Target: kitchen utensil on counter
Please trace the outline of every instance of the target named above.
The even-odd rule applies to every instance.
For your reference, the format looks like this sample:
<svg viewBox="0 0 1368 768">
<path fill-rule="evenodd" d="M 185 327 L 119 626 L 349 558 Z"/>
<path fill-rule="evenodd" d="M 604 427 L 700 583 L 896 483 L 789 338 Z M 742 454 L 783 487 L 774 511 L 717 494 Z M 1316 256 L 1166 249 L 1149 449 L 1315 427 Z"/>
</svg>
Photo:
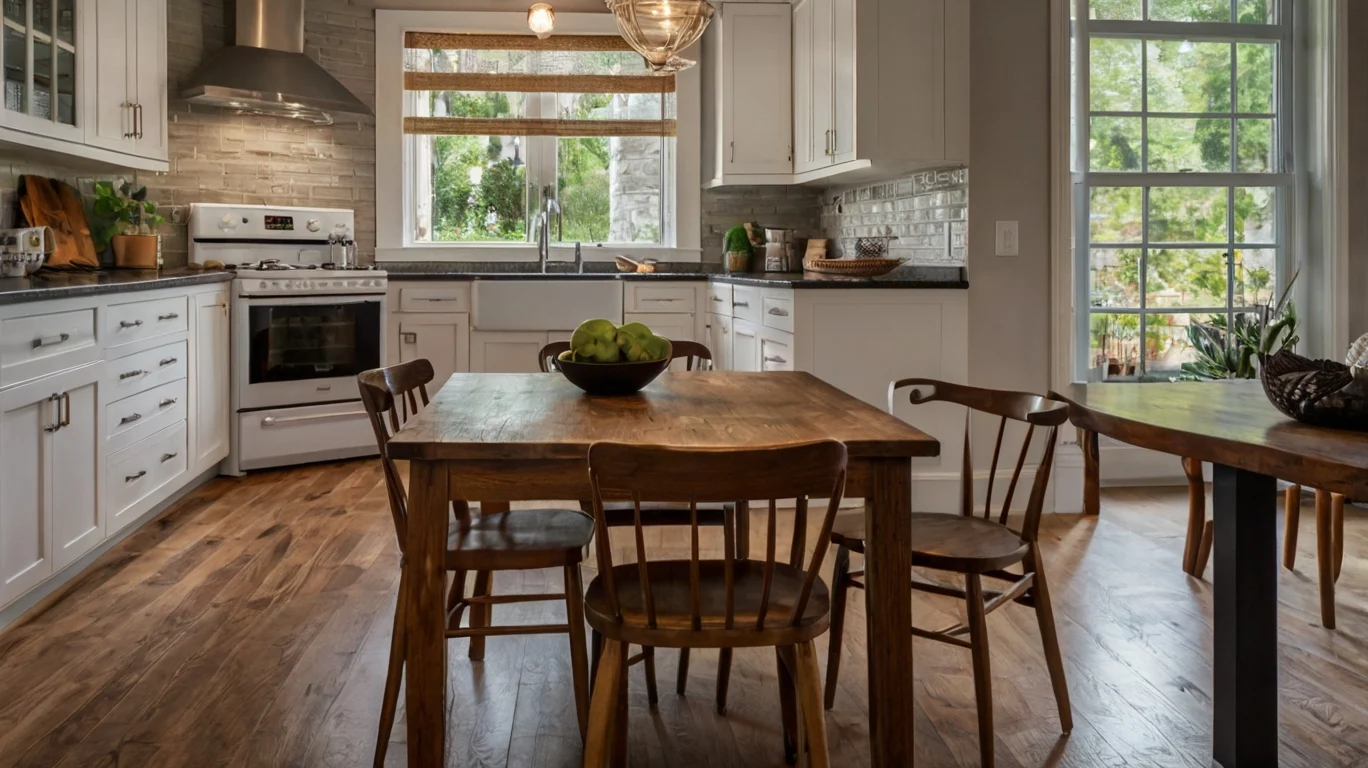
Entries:
<svg viewBox="0 0 1368 768">
<path fill-rule="evenodd" d="M 330 261 L 337 269 L 354 269 L 358 267 L 357 247 L 354 239 L 347 233 L 336 232 L 329 235 L 328 241 L 330 250 Z"/>
<path fill-rule="evenodd" d="M 55 234 L 51 228 L 46 226 L 0 230 L 0 277 L 24 277 L 32 274 L 42 267 L 47 257 L 56 245 Z"/>
<path fill-rule="evenodd" d="M 639 261 L 630 257 L 623 255 L 615 256 L 615 263 L 617 270 L 621 273 L 654 273 L 659 262 L 655 259 L 647 258 Z"/>
<path fill-rule="evenodd" d="M 886 257 L 889 249 L 889 242 L 898 238 L 891 236 L 868 236 L 856 238 L 855 257 L 861 259 L 881 259 Z"/>
<path fill-rule="evenodd" d="M 765 246 L 765 272 L 788 272 L 794 267 L 795 247 L 795 230 L 778 228 L 765 228 L 766 241 Z"/>
<path fill-rule="evenodd" d="M 803 263 L 804 269 L 811 272 L 860 278 L 869 278 L 876 277 L 889 273 L 904 263 L 904 259 L 892 258 L 817 259 L 806 258 Z"/>
<path fill-rule="evenodd" d="M 824 259 L 828 257 L 828 239 L 822 238 L 813 238 L 808 240 L 805 252 L 805 259 Z"/>
</svg>

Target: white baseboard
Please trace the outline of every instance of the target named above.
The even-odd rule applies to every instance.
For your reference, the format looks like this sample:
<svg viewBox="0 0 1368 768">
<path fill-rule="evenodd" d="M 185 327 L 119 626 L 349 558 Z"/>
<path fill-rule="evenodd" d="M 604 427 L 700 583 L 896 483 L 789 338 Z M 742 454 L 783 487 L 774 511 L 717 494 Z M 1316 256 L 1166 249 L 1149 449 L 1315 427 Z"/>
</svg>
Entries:
<svg viewBox="0 0 1368 768">
<path fill-rule="evenodd" d="M 960 512 L 961 477 L 958 472 L 919 473 L 914 471 L 912 478 L 912 508 L 917 511 L 944 513 L 956 513 Z M 1028 465 L 1023 468 L 1012 495 L 1011 510 L 1016 513 L 1025 510 L 1036 476 L 1036 467 Z M 992 507 L 995 512 L 1000 510 L 1010 484 L 1012 471 L 999 468 L 993 483 Z M 985 470 L 974 472 L 974 497 L 976 509 L 982 509 L 987 496 L 989 472 Z M 1049 513 L 1056 510 L 1055 498 L 1057 478 L 1052 477 L 1046 492 L 1042 512 Z"/>
<path fill-rule="evenodd" d="M 1186 485 L 1187 479 L 1178 456 L 1128 445 L 1103 438 L 1099 446 L 1100 486 L 1108 487 Z M 1057 449 L 1054 480 L 1056 509 L 1066 512 L 1077 512 L 1083 509 L 1084 461 L 1082 453 L 1076 441 L 1060 443 Z M 1211 468 L 1208 463 L 1203 469 L 1205 481 L 1211 480 Z"/>
</svg>

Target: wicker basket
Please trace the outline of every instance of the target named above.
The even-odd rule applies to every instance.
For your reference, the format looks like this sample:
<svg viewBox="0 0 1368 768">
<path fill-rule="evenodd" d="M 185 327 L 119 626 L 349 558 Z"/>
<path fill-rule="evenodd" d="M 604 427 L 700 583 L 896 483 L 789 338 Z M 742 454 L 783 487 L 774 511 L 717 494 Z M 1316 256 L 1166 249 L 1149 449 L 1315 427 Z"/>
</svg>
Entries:
<svg viewBox="0 0 1368 768">
<path fill-rule="evenodd" d="M 881 276 L 892 271 L 901 265 L 905 260 L 894 258 L 821 259 L 806 258 L 803 263 L 804 269 L 808 271 L 842 276 L 867 278 Z"/>
</svg>

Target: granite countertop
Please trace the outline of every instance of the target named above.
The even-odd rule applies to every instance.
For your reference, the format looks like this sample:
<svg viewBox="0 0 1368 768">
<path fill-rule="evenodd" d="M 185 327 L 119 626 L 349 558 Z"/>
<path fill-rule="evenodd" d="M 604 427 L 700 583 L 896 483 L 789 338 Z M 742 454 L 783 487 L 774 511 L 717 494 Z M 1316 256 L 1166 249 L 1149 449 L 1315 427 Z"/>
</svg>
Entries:
<svg viewBox="0 0 1368 768">
<path fill-rule="evenodd" d="M 854 278 L 806 272 L 725 274 L 698 272 L 617 273 L 613 272 L 594 272 L 586 273 L 560 272 L 536 273 L 455 271 L 437 266 L 408 269 L 392 265 L 381 265 L 387 270 L 389 279 L 396 281 L 419 280 L 618 280 L 650 282 L 657 281 L 712 281 L 733 284 L 810 289 L 846 289 L 859 288 L 882 289 L 968 289 L 963 269 L 956 267 L 915 267 L 900 269 L 889 275 L 877 278 Z"/>
<path fill-rule="evenodd" d="M 62 272 L 51 270 L 26 278 L 0 278 L 0 305 L 101 294 L 109 294 L 230 281 L 233 277 L 232 273 L 215 270 L 195 270 L 179 267 L 156 270 L 101 270 L 97 272 Z"/>
<path fill-rule="evenodd" d="M 395 270 L 392 265 L 380 265 L 385 269 L 390 280 L 444 280 L 467 281 L 480 280 L 503 281 L 558 280 L 619 280 L 642 281 L 687 281 L 706 280 L 710 275 L 700 272 L 617 273 L 613 272 L 595 272 L 585 273 L 563 272 L 524 272 L 462 272 L 428 268 L 412 270 L 406 269 Z"/>
<path fill-rule="evenodd" d="M 808 272 L 786 272 L 782 273 L 739 273 L 710 275 L 709 279 L 722 283 L 768 287 L 784 287 L 800 289 L 968 289 L 968 282 L 964 279 L 947 279 L 915 274 L 895 274 L 874 278 L 857 278 Z"/>
</svg>

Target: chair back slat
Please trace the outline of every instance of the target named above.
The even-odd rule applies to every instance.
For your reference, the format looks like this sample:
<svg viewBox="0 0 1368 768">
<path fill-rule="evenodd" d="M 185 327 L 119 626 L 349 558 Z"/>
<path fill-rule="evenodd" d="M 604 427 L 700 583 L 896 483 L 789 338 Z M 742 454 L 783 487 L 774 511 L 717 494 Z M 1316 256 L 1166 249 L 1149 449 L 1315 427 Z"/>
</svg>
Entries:
<svg viewBox="0 0 1368 768">
<path fill-rule="evenodd" d="M 407 499 L 403 484 L 396 467 L 385 451 L 388 442 L 418 410 L 418 397 L 424 407 L 429 401 L 426 387 L 435 376 L 431 363 L 423 358 L 391 367 L 369 370 L 358 374 L 357 379 L 362 402 L 376 438 L 382 464 L 392 516 L 401 553 L 406 539 Z"/>
<path fill-rule="evenodd" d="M 794 531 L 789 563 L 792 567 L 801 568 L 806 550 L 806 537 L 808 502 L 807 497 L 800 497 L 795 500 Z"/>
<path fill-rule="evenodd" d="M 908 398 L 913 405 L 940 402 L 963 406 L 967 409 L 961 484 L 961 513 L 967 516 L 979 514 L 973 499 L 972 426 L 973 413 L 981 413 L 998 417 L 1000 421 L 988 478 L 988 492 L 982 511 L 984 518 L 1006 524 L 1015 492 L 1033 444 L 1037 427 L 1046 428 L 1044 454 L 1037 468 L 1020 535 L 1026 540 L 1035 542 L 1044 501 L 1045 487 L 1051 472 L 1059 426 L 1068 421 L 1068 405 L 1064 402 L 1029 393 L 981 388 L 928 379 L 897 380 L 889 388 L 890 410 L 896 402 L 896 393 L 909 388 Z M 1005 440 L 1008 421 L 1024 424 L 1026 429 L 1000 511 L 993 513 L 992 490 Z"/>
<path fill-rule="evenodd" d="M 696 631 L 706 622 L 721 619 L 727 628 L 735 627 L 738 568 L 735 556 L 735 537 L 729 525 L 724 534 L 724 552 L 721 562 L 726 585 L 725 616 L 703 616 L 702 573 L 707 562 L 700 555 L 698 504 L 761 498 L 769 499 L 764 563 L 745 563 L 761 568 L 760 600 L 754 620 L 757 629 L 765 629 L 774 587 L 778 542 L 777 498 L 797 498 L 801 509 L 806 510 L 808 496 L 830 499 L 822 523 L 822 536 L 804 571 L 800 599 L 786 619 L 796 625 L 802 618 L 827 549 L 819 543 L 827 540 L 845 487 L 846 447 L 834 440 L 755 449 L 682 449 L 614 443 L 595 443 L 589 450 L 589 465 L 601 579 L 607 603 L 620 622 L 623 612 L 603 505 L 605 498 L 633 498 L 635 512 L 636 572 L 648 625 L 655 629 L 658 620 L 640 508 L 642 501 L 689 504 L 690 537 L 689 572 L 689 621 Z M 805 525 L 795 525 L 795 541 L 784 553 L 801 568 L 804 557 L 799 545 L 806 539 Z M 735 522 L 735 509 L 727 513 Z"/>
<path fill-rule="evenodd" d="M 726 583 L 724 628 L 729 629 L 734 628 L 735 616 L 735 562 L 736 536 L 735 532 L 738 521 L 738 514 L 735 505 L 727 505 L 725 514 L 724 537 L 724 578 Z M 740 520 L 740 524 L 749 525 L 748 514 Z"/>
</svg>

